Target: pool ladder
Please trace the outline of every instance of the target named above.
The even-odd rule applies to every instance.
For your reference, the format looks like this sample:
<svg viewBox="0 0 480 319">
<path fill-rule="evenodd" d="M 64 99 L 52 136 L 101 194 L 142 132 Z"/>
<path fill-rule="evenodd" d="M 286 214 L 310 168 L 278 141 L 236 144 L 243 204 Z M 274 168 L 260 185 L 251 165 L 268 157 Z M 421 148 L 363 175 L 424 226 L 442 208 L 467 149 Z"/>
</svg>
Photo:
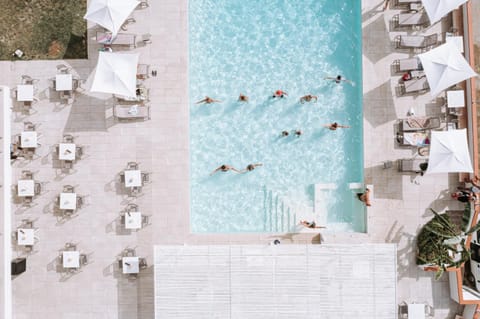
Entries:
<svg viewBox="0 0 480 319">
<path fill-rule="evenodd" d="M 263 226 L 265 232 L 294 232 L 296 227 L 298 223 L 297 216 L 294 209 L 287 205 L 283 199 L 271 189 L 267 189 L 267 187 L 264 187 L 264 228 Z"/>
</svg>

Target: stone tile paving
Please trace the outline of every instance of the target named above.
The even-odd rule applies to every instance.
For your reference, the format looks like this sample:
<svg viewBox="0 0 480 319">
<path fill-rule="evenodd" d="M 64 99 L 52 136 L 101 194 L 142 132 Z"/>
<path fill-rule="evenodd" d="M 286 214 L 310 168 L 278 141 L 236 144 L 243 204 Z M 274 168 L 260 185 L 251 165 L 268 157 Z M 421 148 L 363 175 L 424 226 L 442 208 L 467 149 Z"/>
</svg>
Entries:
<svg viewBox="0 0 480 319">
<path fill-rule="evenodd" d="M 153 43 L 136 49 L 141 54 L 140 61 L 153 65 L 160 75 L 145 81 L 151 92 L 152 119 L 148 122 L 115 124 L 111 120 L 111 99 L 108 95 L 79 92 L 73 105 L 63 106 L 56 102 L 49 81 L 55 74 L 57 65 L 63 63 L 71 66 L 74 73 L 89 83 L 99 47 L 91 41 L 89 49 L 90 60 L 0 63 L 4 83 L 12 87 L 19 83 L 22 73 L 39 79 L 39 101 L 34 107 L 37 112 L 25 118 L 12 114 L 12 134 L 20 133 L 24 120 L 35 122 L 41 135 L 39 153 L 40 157 L 30 162 L 19 161 L 13 168 L 13 181 L 17 180 L 23 168 L 36 172 L 35 178 L 43 182 L 46 191 L 34 200 L 35 206 L 26 210 L 17 205 L 12 213 L 14 229 L 25 218 L 34 218 L 39 240 L 28 260 L 28 271 L 13 281 L 15 318 L 47 317 L 52 318 L 153 318 L 153 276 L 150 268 L 135 281 L 128 281 L 115 266 L 116 257 L 125 247 L 136 247 L 138 253 L 152 263 L 153 244 L 268 243 L 278 237 L 285 243 L 318 243 L 318 233 L 284 234 L 213 234 L 197 235 L 189 233 L 189 145 L 187 0 L 150 1 L 150 8 L 134 12 L 137 23 L 129 26 L 129 32 L 140 34 L 151 33 Z M 383 161 L 413 157 L 411 149 L 399 149 L 394 142 L 394 124 L 396 119 L 404 117 L 412 105 L 417 115 L 438 114 L 441 110 L 425 105 L 433 101 L 428 93 L 417 97 L 395 97 L 395 87 L 399 77 L 390 75 L 390 65 L 394 59 L 410 56 L 408 52 L 395 52 L 391 41 L 398 32 L 389 32 L 388 25 L 395 10 L 381 11 L 383 0 L 363 0 L 362 21 L 364 45 L 364 126 L 366 183 L 375 185 L 375 198 L 368 212 L 368 234 L 337 234 L 325 232 L 322 236 L 325 243 L 386 242 L 398 244 L 398 301 L 425 301 L 435 306 L 437 318 L 453 317 L 457 307 L 450 299 L 446 277 L 435 283 L 432 274 L 421 271 L 415 265 L 415 237 L 421 227 L 431 216 L 427 209 L 432 207 L 438 210 L 459 208 L 458 204 L 448 199 L 448 192 L 454 189 L 459 176 L 453 175 L 412 176 L 398 173 L 395 168 L 383 169 Z M 79 160 L 71 174 L 62 174 L 52 167 L 51 147 L 60 141 L 64 132 L 73 134 L 78 144 L 86 146 L 86 157 Z M 51 212 L 52 203 L 64 184 L 76 185 L 79 193 L 87 196 L 87 204 L 72 221 L 59 222 Z M 139 161 L 141 169 L 152 173 L 152 181 L 136 200 L 129 199 L 119 188 L 115 178 L 128 161 Z M 75 275 L 65 279 L 55 268 L 55 261 L 59 251 L 68 240 L 77 243 L 80 251 L 88 253 L 92 262 Z M 117 232 L 119 213 L 130 202 L 138 203 L 142 212 L 152 216 L 151 225 L 129 235 Z M 438 24 L 418 33 L 441 32 L 442 25 Z M 89 38 L 93 39 L 96 26 L 90 25 Z M 13 255 L 24 255 L 23 251 L 14 249 Z"/>
</svg>

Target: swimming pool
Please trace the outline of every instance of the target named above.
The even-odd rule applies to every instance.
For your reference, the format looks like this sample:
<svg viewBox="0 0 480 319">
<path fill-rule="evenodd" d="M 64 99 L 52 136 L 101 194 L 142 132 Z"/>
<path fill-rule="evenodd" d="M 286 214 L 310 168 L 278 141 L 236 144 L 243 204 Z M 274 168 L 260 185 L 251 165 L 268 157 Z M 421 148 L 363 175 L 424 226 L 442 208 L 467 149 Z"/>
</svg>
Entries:
<svg viewBox="0 0 480 319">
<path fill-rule="evenodd" d="M 355 195 L 356 190 L 363 181 L 363 145 L 361 71 L 361 1 L 304 0 L 300 1 L 260 0 L 189 0 L 190 59 L 189 64 L 190 106 L 191 198 L 191 231 L 196 232 L 274 232 L 295 231 L 297 222 L 302 218 L 314 219 L 320 224 L 327 224 L 329 230 L 365 232 L 365 209 Z M 247 173 L 219 172 L 210 176 L 211 172 L 223 163 L 243 170 L 250 163 L 263 163 L 261 167 Z M 323 78 L 340 74 L 354 82 L 337 84 Z M 318 97 L 317 103 L 299 103 L 299 97 L 312 93 Z M 351 127 L 332 131 L 322 126 L 335 121 Z M 223 101 L 215 104 L 194 104 L 207 96 Z M 280 137 L 283 130 L 291 132 L 300 129 L 303 134 L 299 137 L 294 136 Z M 278 88 L 289 94 L 283 99 L 270 97 Z M 250 97 L 248 103 L 238 102 L 240 92 Z"/>
</svg>

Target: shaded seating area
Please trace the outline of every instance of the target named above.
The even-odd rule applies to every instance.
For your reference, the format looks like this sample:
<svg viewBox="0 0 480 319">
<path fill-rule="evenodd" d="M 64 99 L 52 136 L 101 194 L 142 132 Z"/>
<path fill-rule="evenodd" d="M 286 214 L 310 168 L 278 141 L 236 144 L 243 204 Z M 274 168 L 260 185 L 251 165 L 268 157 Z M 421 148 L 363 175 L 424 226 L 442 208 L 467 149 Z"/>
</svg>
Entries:
<svg viewBox="0 0 480 319">
<path fill-rule="evenodd" d="M 435 46 L 439 44 L 438 38 L 438 34 L 425 35 L 427 36 L 419 35 L 400 35 L 396 36 L 394 41 L 396 49 L 427 49 Z"/>
<path fill-rule="evenodd" d="M 423 11 L 419 12 L 410 12 L 397 14 L 393 16 L 391 23 L 392 29 L 398 29 L 407 27 L 410 28 L 418 28 L 426 26 L 430 23 L 427 14 Z"/>
<path fill-rule="evenodd" d="M 123 186 L 129 191 L 129 195 L 134 197 L 140 194 L 145 183 L 150 181 L 150 173 L 140 171 L 138 163 L 134 162 L 128 162 L 125 170 L 120 173 L 120 181 Z"/>
</svg>

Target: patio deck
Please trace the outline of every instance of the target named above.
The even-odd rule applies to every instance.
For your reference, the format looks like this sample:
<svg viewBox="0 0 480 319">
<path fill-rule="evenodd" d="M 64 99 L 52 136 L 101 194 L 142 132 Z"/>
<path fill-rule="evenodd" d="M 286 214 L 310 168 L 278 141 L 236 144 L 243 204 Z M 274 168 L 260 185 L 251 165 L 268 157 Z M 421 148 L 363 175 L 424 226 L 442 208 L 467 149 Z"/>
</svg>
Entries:
<svg viewBox="0 0 480 319">
<path fill-rule="evenodd" d="M 107 95 L 82 92 L 70 106 L 61 106 L 49 88 L 49 79 L 55 75 L 57 64 L 68 64 L 81 79 L 89 79 L 96 62 L 97 45 L 93 44 L 96 27 L 89 25 L 89 60 L 0 62 L 3 84 L 14 88 L 25 73 L 39 80 L 40 101 L 34 106 L 35 113 L 27 117 L 11 115 L 12 135 L 19 132 L 25 119 L 37 124 L 41 134 L 39 158 L 27 163 L 16 162 L 12 175 L 15 182 L 23 168 L 36 173 L 39 180 L 45 182 L 46 192 L 36 199 L 34 208 L 22 209 L 17 206 L 12 209 L 12 228 L 16 228 L 23 218 L 34 218 L 39 240 L 28 260 L 28 271 L 13 280 L 13 306 L 16 319 L 45 318 L 153 318 L 153 267 L 140 275 L 136 282 L 132 282 L 121 275 L 115 267 L 116 256 L 126 247 L 134 247 L 153 264 L 153 245 L 185 244 L 190 245 L 227 244 L 267 244 L 277 237 L 284 244 L 320 243 L 319 233 L 281 234 L 217 234 L 197 235 L 189 233 L 189 160 L 188 55 L 187 0 L 150 1 L 150 8 L 135 12 L 137 23 L 129 26 L 129 33 L 152 34 L 152 44 L 135 49 L 141 53 L 140 62 L 150 64 L 158 71 L 158 76 L 145 81 L 150 90 L 152 110 L 151 121 L 116 124 L 111 119 L 112 99 Z M 395 168 L 383 169 L 383 162 L 415 156 L 411 149 L 397 148 L 394 139 L 394 126 L 396 119 L 405 117 L 408 110 L 413 107 L 417 115 L 438 115 L 441 111 L 428 94 L 396 98 L 394 89 L 400 76 L 391 74 L 390 67 L 393 60 L 410 56 L 408 52 L 396 51 L 392 43 L 395 36 L 406 32 L 389 32 L 390 20 L 399 10 L 382 11 L 383 0 L 365 0 L 362 5 L 364 97 L 365 183 L 375 185 L 373 205 L 368 211 L 368 234 L 322 232 L 321 240 L 328 244 L 351 243 L 397 243 L 397 301 L 424 301 L 433 305 L 438 318 L 453 318 L 459 307 L 450 299 L 446 276 L 436 283 L 432 274 L 421 271 L 415 265 L 415 237 L 422 225 L 431 218 L 429 206 L 439 211 L 461 209 L 460 203 L 451 200 L 449 194 L 457 186 L 458 174 L 421 176 L 398 173 Z M 120 192 L 114 179 L 128 161 L 139 161 L 142 169 L 152 173 L 152 181 L 136 201 L 142 211 L 152 216 L 151 225 L 139 231 L 127 235 L 118 233 L 115 227 L 120 211 L 131 201 Z M 86 157 L 78 162 L 72 174 L 61 174 L 52 167 L 50 147 L 59 142 L 63 133 L 73 134 L 78 144 L 86 146 Z M 78 185 L 78 192 L 87 195 L 87 206 L 73 219 L 61 224 L 51 213 L 52 202 L 64 184 Z M 74 241 L 91 256 L 92 262 L 75 275 L 65 279 L 53 267 L 58 251 L 68 241 Z M 440 23 L 424 30 L 407 33 L 443 33 L 451 22 L 445 19 Z M 14 255 L 24 255 L 21 251 L 13 250 Z"/>
</svg>

